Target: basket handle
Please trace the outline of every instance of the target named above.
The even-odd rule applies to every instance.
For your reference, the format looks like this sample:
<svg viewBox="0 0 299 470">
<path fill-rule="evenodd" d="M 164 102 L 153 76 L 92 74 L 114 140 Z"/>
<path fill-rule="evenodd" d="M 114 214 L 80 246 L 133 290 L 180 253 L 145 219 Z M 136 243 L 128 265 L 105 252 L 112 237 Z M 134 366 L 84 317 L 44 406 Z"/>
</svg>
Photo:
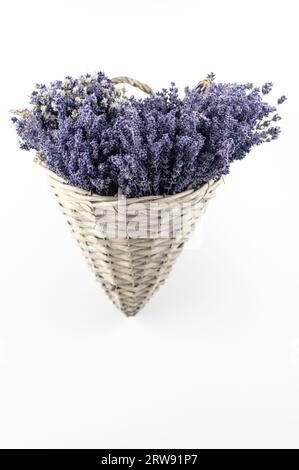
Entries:
<svg viewBox="0 0 299 470">
<path fill-rule="evenodd" d="M 153 96 L 155 94 L 152 88 L 142 82 L 139 81 L 125 76 L 119 76 L 121 77 L 116 77 L 112 79 L 112 81 L 114 84 L 118 84 L 125 83 L 137 88 L 146 93 Z"/>
</svg>

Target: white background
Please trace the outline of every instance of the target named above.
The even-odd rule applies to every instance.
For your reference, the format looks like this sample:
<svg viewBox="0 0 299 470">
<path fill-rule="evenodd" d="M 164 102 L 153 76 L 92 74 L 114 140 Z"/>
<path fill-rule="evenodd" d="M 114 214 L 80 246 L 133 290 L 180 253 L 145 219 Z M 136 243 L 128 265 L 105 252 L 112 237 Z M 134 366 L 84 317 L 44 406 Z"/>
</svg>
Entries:
<svg viewBox="0 0 299 470">
<path fill-rule="evenodd" d="M 1 1 L 1 135 L 0 382 L 0 447 L 200 448 L 205 447 L 299 447 L 299 345 L 298 156 L 298 20 L 295 1 L 258 1 L 132 0 L 122 1 L 78 0 L 24 1 Z M 8 109 L 24 106 L 35 82 L 43 82 L 102 69 L 108 76 L 128 75 L 144 81 L 157 89 L 176 81 L 181 88 L 194 85 L 213 70 L 219 81 L 253 82 L 260 85 L 267 81 L 275 82 L 273 101 L 284 92 L 289 100 L 281 107 L 283 132 L 279 140 L 255 149 L 245 160 L 234 164 L 230 174 L 209 207 L 191 243 L 184 251 L 167 283 L 135 318 L 128 319 L 116 310 L 94 279 L 74 242 L 40 171 L 32 162 L 33 155 L 18 150 L 14 129 L 8 119 Z"/>
</svg>

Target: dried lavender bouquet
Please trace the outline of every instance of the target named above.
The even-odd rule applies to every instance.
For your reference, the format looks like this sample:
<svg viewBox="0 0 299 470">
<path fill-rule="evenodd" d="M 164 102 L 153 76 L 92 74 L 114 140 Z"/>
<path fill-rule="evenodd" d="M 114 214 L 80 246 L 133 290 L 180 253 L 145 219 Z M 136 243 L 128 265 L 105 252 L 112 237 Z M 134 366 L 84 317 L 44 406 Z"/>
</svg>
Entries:
<svg viewBox="0 0 299 470">
<path fill-rule="evenodd" d="M 266 102 L 263 98 L 272 90 L 272 83 L 267 83 L 258 89 L 251 84 L 229 84 L 215 83 L 213 73 L 193 89 L 186 88 L 184 97 L 180 97 L 175 84 L 143 99 L 127 98 L 103 73 L 75 78 L 68 77 L 63 81 L 56 81 L 48 85 L 37 85 L 30 98 L 30 108 L 14 112 L 13 119 L 22 149 L 29 150 L 34 149 L 44 158 L 47 167 L 72 185 L 105 196 L 113 196 L 120 190 L 126 197 L 140 197 L 150 195 L 168 195 L 178 193 L 190 188 L 199 188 L 208 181 L 228 173 L 232 161 L 243 159 L 254 146 L 277 138 L 281 129 L 275 123 L 280 120 L 276 107 Z M 286 99 L 283 95 L 276 104 L 280 104 Z"/>
</svg>

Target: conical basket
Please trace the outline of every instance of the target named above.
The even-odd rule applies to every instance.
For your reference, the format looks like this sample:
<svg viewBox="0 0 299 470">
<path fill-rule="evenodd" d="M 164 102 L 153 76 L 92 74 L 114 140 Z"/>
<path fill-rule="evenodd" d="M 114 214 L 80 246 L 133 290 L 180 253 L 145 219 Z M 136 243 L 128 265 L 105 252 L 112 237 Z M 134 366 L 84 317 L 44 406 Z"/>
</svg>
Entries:
<svg viewBox="0 0 299 470">
<path fill-rule="evenodd" d="M 172 196 L 160 197 L 144 197 L 136 199 L 126 199 L 122 197 L 104 197 L 92 194 L 68 184 L 54 173 L 44 168 L 53 192 L 70 227 L 71 231 L 95 276 L 117 308 L 128 316 L 133 316 L 145 305 L 157 289 L 164 283 L 185 243 L 219 184 L 221 180 L 211 181 L 196 191 L 192 189 Z"/>
</svg>

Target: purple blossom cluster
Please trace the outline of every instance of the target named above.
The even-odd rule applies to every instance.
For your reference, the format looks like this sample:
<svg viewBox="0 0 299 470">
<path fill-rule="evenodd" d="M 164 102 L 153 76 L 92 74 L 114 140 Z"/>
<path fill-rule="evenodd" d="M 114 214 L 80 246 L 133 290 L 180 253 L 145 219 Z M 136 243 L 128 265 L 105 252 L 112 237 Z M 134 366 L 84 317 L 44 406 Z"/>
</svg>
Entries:
<svg viewBox="0 0 299 470">
<path fill-rule="evenodd" d="M 213 73 L 192 89 L 186 89 L 184 97 L 180 97 L 175 85 L 143 99 L 126 98 L 102 72 L 93 76 L 87 75 L 75 80 L 68 76 L 65 81 L 54 82 L 48 87 L 38 84 L 30 99 L 30 109 L 14 112 L 13 121 L 21 141 L 21 148 L 36 150 L 51 170 L 64 178 L 70 184 L 101 195 L 114 195 L 119 191 L 127 197 L 174 194 L 190 188 L 198 188 L 211 179 L 216 179 L 228 173 L 231 162 L 244 158 L 253 146 L 276 139 L 281 129 L 274 124 L 280 119 L 275 107 L 264 101 L 264 96 L 272 90 L 272 83 L 265 83 L 261 89 L 249 84 L 229 84 L 215 83 Z M 278 101 L 280 105 L 286 99 L 283 95 Z"/>
</svg>

